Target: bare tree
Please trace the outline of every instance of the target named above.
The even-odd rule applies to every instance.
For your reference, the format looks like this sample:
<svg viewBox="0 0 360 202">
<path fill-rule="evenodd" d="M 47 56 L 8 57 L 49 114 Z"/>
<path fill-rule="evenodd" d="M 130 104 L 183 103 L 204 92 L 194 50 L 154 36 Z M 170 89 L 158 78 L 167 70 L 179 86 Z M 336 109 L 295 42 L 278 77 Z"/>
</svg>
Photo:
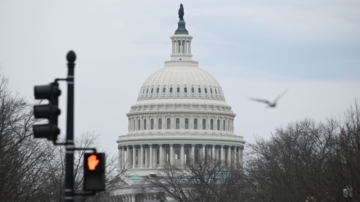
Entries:
<svg viewBox="0 0 360 202">
<path fill-rule="evenodd" d="M 342 122 L 330 119 L 325 123 L 321 123 L 317 124 L 313 121 L 308 119 L 300 122 L 289 124 L 286 129 L 278 128 L 269 141 L 258 139 L 255 144 L 250 145 L 246 161 L 246 172 L 249 176 L 247 179 L 251 186 L 253 193 L 256 193 L 257 201 L 314 201 L 339 201 L 343 200 L 342 191 L 347 185 L 352 185 L 354 192 L 354 199 L 359 200 L 360 160 L 360 115 L 357 103 L 355 103 L 355 108 L 351 108 L 345 115 L 345 120 Z"/>
<path fill-rule="evenodd" d="M 219 202 L 238 201 L 246 201 L 247 195 L 246 185 L 244 182 L 244 176 L 240 165 L 224 166 L 223 162 L 209 158 L 200 158 L 196 161 L 190 161 L 191 163 L 183 165 L 184 166 L 173 164 L 175 165 L 166 164 L 156 177 L 150 177 L 148 181 L 150 185 L 150 191 L 162 192 L 168 197 L 180 202 L 202 202 L 215 201 Z"/>
<path fill-rule="evenodd" d="M 34 141 L 31 137 L 32 133 L 31 127 L 33 123 L 32 114 L 32 110 L 29 104 L 22 98 L 9 92 L 7 85 L 8 81 L 0 72 L 0 183 L 0 201 L 46 201 L 41 195 L 42 185 L 41 176 L 43 176 L 44 159 L 46 154 L 43 143 L 38 141 Z"/>
<path fill-rule="evenodd" d="M 46 140 L 34 140 L 32 133 L 32 126 L 34 123 L 32 105 L 28 104 L 24 99 L 12 94 L 7 87 L 8 80 L 0 73 L 0 201 L 13 202 L 49 202 L 62 201 L 63 197 L 63 193 L 65 170 L 64 160 L 65 154 L 65 150 L 63 146 L 55 146 L 50 142 Z M 107 189 L 110 190 L 115 184 L 119 177 L 124 171 L 118 174 L 115 172 L 116 168 L 116 157 L 107 154 L 106 164 L 106 179 Z M 74 164 L 75 190 L 83 190 L 83 161 L 84 151 L 76 151 L 74 158 Z M 82 137 L 78 138 L 75 143 L 79 147 L 98 147 L 98 136 L 93 133 L 85 133 Z M 107 192 L 101 192 L 93 197 L 76 197 L 76 201 L 82 202 L 105 201 L 108 195 Z"/>
<path fill-rule="evenodd" d="M 44 177 L 44 183 L 48 184 L 46 192 L 51 194 L 50 199 L 55 202 L 56 201 L 61 202 L 63 199 L 63 190 L 64 186 L 65 166 L 64 162 L 65 152 L 65 147 L 54 146 L 49 142 L 47 146 L 53 150 L 46 160 L 45 167 L 47 171 Z M 75 190 L 83 190 L 83 172 L 84 154 L 90 151 L 76 150 L 74 156 L 74 186 Z M 125 171 L 118 173 L 116 171 L 116 164 L 117 158 L 108 154 L 106 156 L 106 189 L 110 190 L 114 187 L 117 180 Z M 85 133 L 75 141 L 76 147 L 87 148 L 97 148 L 99 151 L 98 138 L 99 136 L 92 132 Z M 74 201 L 83 202 L 91 202 L 95 201 L 99 202 L 103 201 L 107 201 L 108 193 L 106 192 L 100 192 L 93 196 L 77 196 Z"/>
</svg>

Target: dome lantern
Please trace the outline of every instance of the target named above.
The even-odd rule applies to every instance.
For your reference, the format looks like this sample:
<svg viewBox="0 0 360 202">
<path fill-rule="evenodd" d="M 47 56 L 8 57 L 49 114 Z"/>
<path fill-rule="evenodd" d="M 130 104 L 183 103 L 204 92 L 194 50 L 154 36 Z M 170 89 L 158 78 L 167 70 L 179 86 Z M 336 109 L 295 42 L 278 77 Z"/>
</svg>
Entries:
<svg viewBox="0 0 360 202">
<path fill-rule="evenodd" d="M 184 9 L 182 4 L 181 3 L 180 8 L 178 14 L 179 14 L 179 18 L 178 27 L 173 36 L 171 36 L 172 46 L 171 62 L 172 61 L 192 61 L 191 46 L 191 44 L 192 36 L 190 36 L 188 30 L 186 30 L 185 24 L 186 24 L 183 18 L 184 14 Z"/>
</svg>

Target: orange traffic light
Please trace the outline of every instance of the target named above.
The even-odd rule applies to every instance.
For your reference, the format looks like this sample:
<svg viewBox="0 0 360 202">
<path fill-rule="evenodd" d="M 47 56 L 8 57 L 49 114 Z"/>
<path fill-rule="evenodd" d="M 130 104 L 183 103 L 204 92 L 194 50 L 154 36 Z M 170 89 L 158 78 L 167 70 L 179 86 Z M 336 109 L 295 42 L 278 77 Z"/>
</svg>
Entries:
<svg viewBox="0 0 360 202">
<path fill-rule="evenodd" d="M 94 170 L 95 170 L 97 165 L 99 164 L 99 160 L 98 160 L 96 155 L 95 154 L 91 154 L 88 158 L 87 156 L 88 160 L 87 158 L 87 163 L 88 169 L 93 171 Z"/>
<path fill-rule="evenodd" d="M 84 190 L 87 191 L 100 191 L 105 190 L 105 153 L 85 153 L 84 158 L 84 162 L 83 167 L 84 165 Z"/>
</svg>

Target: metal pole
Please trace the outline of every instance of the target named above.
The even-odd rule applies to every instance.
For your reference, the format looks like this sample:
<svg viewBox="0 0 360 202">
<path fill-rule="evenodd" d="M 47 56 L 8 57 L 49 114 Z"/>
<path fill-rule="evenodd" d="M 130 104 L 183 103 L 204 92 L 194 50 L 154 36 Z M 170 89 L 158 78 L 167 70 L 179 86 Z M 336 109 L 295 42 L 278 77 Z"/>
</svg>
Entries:
<svg viewBox="0 0 360 202">
<path fill-rule="evenodd" d="M 73 51 L 69 51 L 67 55 L 68 67 L 68 71 L 67 82 L 68 86 L 67 109 L 67 119 L 66 140 L 66 144 L 65 167 L 65 177 L 64 198 L 64 202 L 74 202 L 74 179 L 73 175 L 74 155 L 74 71 L 76 56 Z"/>
</svg>

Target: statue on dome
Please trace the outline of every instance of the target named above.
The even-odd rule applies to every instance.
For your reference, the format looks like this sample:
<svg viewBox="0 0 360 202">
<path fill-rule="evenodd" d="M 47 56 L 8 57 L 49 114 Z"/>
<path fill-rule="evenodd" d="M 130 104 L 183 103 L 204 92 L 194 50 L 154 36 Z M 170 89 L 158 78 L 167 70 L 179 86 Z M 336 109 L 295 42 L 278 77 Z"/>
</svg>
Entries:
<svg viewBox="0 0 360 202">
<path fill-rule="evenodd" d="M 178 12 L 180 20 L 185 20 L 183 19 L 184 13 L 184 9 L 182 4 L 180 4 L 180 8 Z"/>
</svg>

